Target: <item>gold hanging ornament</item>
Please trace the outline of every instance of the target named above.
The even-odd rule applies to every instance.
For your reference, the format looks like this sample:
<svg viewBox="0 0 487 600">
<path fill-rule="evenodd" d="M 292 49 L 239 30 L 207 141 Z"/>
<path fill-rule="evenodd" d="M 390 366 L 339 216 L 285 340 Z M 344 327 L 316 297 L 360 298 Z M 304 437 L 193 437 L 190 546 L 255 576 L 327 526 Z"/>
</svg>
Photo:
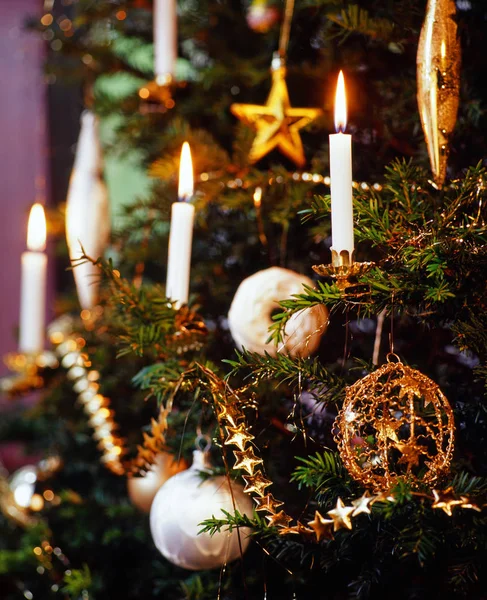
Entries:
<svg viewBox="0 0 487 600">
<path fill-rule="evenodd" d="M 275 148 L 276 148 L 299 167 L 303 167 L 306 161 L 299 131 L 322 114 L 322 110 L 314 108 L 295 108 L 291 107 L 287 85 L 285 80 L 286 72 L 285 59 L 276 52 L 272 61 L 272 87 L 265 105 L 241 104 L 234 104 L 230 107 L 234 115 L 243 122 L 256 130 L 256 134 L 249 155 L 250 162 L 254 163 L 260 160 Z"/>
<path fill-rule="evenodd" d="M 233 104 L 230 109 L 236 117 L 247 125 L 256 130 L 256 134 L 249 155 L 250 162 L 255 163 L 276 148 L 299 167 L 303 167 L 306 161 L 299 131 L 322 114 L 322 110 L 314 108 L 292 108 L 286 82 L 286 55 L 294 6 L 294 0 L 286 0 L 286 5 L 279 43 L 279 51 L 275 52 L 271 63 L 272 85 L 267 101 L 265 105 L 242 104 Z"/>
<path fill-rule="evenodd" d="M 426 14 L 420 36 L 417 57 L 417 97 L 421 121 L 426 141 L 433 177 L 437 186 L 442 186 L 445 180 L 450 140 L 456 121 L 459 102 L 461 56 L 461 48 L 456 20 L 455 0 L 428 0 Z"/>
<path fill-rule="evenodd" d="M 345 402 L 335 421 L 337 432 L 335 437 L 342 460 L 352 477 L 368 488 L 378 491 L 388 490 L 400 481 L 406 481 L 416 488 L 420 483 L 432 485 L 448 471 L 453 452 L 454 440 L 454 424 L 453 413 L 448 401 L 436 384 L 420 372 L 404 365 L 400 362 L 388 362 L 379 369 L 347 388 Z"/>
</svg>

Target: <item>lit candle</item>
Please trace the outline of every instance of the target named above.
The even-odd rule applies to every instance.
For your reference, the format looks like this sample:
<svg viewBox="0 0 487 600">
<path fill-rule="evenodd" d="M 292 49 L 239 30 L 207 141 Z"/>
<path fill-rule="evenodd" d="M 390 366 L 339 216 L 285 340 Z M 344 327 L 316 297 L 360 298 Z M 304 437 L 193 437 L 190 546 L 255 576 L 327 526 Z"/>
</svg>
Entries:
<svg viewBox="0 0 487 600">
<path fill-rule="evenodd" d="M 156 82 L 162 85 L 167 83 L 174 75 L 175 64 L 177 53 L 177 29 L 176 0 L 155 0 L 154 5 L 153 25 L 154 29 L 154 69 Z"/>
<path fill-rule="evenodd" d="M 352 159 L 351 136 L 344 133 L 346 127 L 347 115 L 344 76 L 340 70 L 336 92 L 335 111 L 335 126 L 338 133 L 329 136 L 330 148 L 331 207 L 332 235 L 332 250 L 336 252 L 337 256 L 342 258 L 341 262 L 349 263 L 347 258 L 343 257 L 342 252 L 347 252 L 351 262 L 354 247 L 353 214 L 352 183 Z"/>
<path fill-rule="evenodd" d="M 178 197 L 179 201 L 172 204 L 168 256 L 166 291 L 167 297 L 174 301 L 177 307 L 188 302 L 190 269 L 194 214 L 195 210 L 193 205 L 188 202 L 193 195 L 193 169 L 189 144 L 185 142 L 182 148 L 180 163 Z"/>
<path fill-rule="evenodd" d="M 19 330 L 19 352 L 34 353 L 40 352 L 44 349 L 45 326 L 45 307 L 46 289 L 47 257 L 44 251 L 46 242 L 46 224 L 44 210 L 41 204 L 37 203 L 32 206 L 29 218 L 27 238 L 27 251 L 22 254 L 21 261 L 22 268 L 21 275 L 20 321 Z"/>
</svg>

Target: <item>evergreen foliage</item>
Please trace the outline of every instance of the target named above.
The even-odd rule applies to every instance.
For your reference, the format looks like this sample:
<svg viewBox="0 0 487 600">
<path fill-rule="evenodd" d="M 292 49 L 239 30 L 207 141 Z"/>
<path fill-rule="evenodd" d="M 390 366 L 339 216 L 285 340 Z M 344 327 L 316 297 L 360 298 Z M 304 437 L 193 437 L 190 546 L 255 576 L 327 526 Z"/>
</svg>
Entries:
<svg viewBox="0 0 487 600">
<path fill-rule="evenodd" d="M 464 60 L 460 114 L 452 145 L 448 182 L 442 190 L 432 185 L 415 100 L 415 54 L 426 3 L 422 0 L 298 1 L 290 39 L 287 79 L 293 106 L 324 106 L 324 116 L 302 132 L 307 159 L 306 177 L 295 178 L 295 168 L 275 152 L 254 166 L 247 160 L 253 134 L 231 117 L 232 102 L 263 103 L 270 87 L 269 64 L 278 39 L 278 25 L 261 35 L 249 30 L 245 16 L 250 4 L 241 0 L 178 1 L 179 33 L 178 78 L 186 84 L 175 91 L 175 107 L 165 113 L 140 111 L 139 87 L 152 78 L 152 3 L 147 0 L 77 0 L 46 26 L 33 17 L 31 23 L 57 50 L 50 53 L 47 71 L 60 79 L 80 82 L 101 118 L 117 115 L 120 125 L 107 152 L 121 153 L 137 147 L 153 180 L 152 195 L 125 209 L 124 227 L 115 232 L 109 260 L 85 257 L 101 266 L 104 314 L 94 330 L 85 332 L 87 354 L 100 373 L 101 392 L 108 397 L 132 453 L 161 405 L 174 404 L 169 420 L 168 450 L 190 460 L 197 429 L 212 435 L 215 472 L 223 473 L 222 446 L 214 410 L 215 394 L 241 399 L 275 496 L 285 500 L 287 512 L 307 522 L 333 508 L 339 498 L 348 503 L 365 492 L 347 473 L 333 442 L 333 420 L 342 403 L 345 387 L 371 372 L 376 316 L 386 314 L 380 360 L 392 349 L 439 384 L 455 411 L 456 452 L 450 475 L 439 484 L 484 506 L 487 495 L 487 323 L 485 315 L 487 170 L 484 164 L 487 124 L 486 52 L 487 12 L 484 1 L 457 2 Z M 110 474 L 99 461 L 99 450 L 63 368 L 47 373 L 44 397 L 33 409 L 14 408 L 0 425 L 2 439 L 23 439 L 32 449 L 60 453 L 64 468 L 40 486 L 61 496 L 60 506 L 45 506 L 35 527 L 22 529 L 0 514 L 0 597 L 11 600 L 28 591 L 36 598 L 161 598 L 165 600 L 248 599 L 452 599 L 486 600 L 487 511 L 454 508 L 452 517 L 432 508 L 429 489 L 400 484 L 393 490 L 395 501 L 382 500 L 354 519 L 352 531 L 342 529 L 318 544 L 300 536 L 280 536 L 257 511 L 252 518 L 237 514 L 209 515 L 201 530 L 216 531 L 242 525 L 253 527 L 253 541 L 244 559 L 219 570 L 191 574 L 166 562 L 152 544 L 147 516 L 140 514 L 127 498 L 125 478 Z M 283 302 L 268 335 L 278 341 L 291 314 L 317 304 L 326 304 L 331 318 L 317 357 L 301 359 L 235 350 L 225 319 L 233 296 L 243 278 L 275 264 L 311 275 L 311 265 L 330 263 L 330 190 L 312 174 L 327 175 L 335 75 L 344 67 L 349 91 L 350 129 L 354 137 L 354 178 L 364 183 L 354 191 L 356 259 L 375 263 L 358 281 L 362 293 L 342 292 L 333 281 L 315 278 L 315 286 Z M 186 139 L 191 144 L 197 177 L 190 305 L 200 313 L 209 329 L 202 348 L 181 349 L 173 344 L 178 312 L 164 295 L 170 203 L 175 199 L 179 150 Z M 41 570 L 32 550 L 47 538 L 69 558 L 69 571 L 54 556 L 51 569 Z M 256 187 L 262 187 L 263 241 L 252 196 Z M 144 263 L 143 286 L 132 283 L 138 264 Z"/>
</svg>

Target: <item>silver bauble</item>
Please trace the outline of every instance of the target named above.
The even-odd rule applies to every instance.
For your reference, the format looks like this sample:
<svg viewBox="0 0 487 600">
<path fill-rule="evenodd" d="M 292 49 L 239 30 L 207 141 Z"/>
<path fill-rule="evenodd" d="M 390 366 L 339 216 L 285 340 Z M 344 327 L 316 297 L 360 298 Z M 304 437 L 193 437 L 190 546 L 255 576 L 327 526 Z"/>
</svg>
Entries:
<svg viewBox="0 0 487 600">
<path fill-rule="evenodd" d="M 167 481 L 159 490 L 153 502 L 150 515 L 150 523 L 152 535 L 155 545 L 166 559 L 178 566 L 191 570 L 199 570 L 217 568 L 240 557 L 240 544 L 242 553 L 246 550 L 250 541 L 250 531 L 247 527 L 230 532 L 223 529 L 212 536 L 208 533 L 199 533 L 203 521 L 210 518 L 225 518 L 222 509 L 234 514 L 235 506 L 240 513 L 251 517 L 253 513 L 251 500 L 243 491 L 242 486 L 232 482 L 231 491 L 226 476 L 202 478 L 200 473 L 209 469 L 208 455 L 198 449 L 194 453 L 193 464 L 189 469 L 176 475 Z"/>
</svg>

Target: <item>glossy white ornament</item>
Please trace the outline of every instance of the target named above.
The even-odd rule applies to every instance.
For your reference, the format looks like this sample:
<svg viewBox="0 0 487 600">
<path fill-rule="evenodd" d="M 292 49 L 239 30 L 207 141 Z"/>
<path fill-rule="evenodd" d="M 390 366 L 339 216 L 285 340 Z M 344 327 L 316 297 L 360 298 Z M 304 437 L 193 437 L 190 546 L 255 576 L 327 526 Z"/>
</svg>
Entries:
<svg viewBox="0 0 487 600">
<path fill-rule="evenodd" d="M 110 231 L 109 201 L 107 188 L 103 179 L 103 158 L 99 137 L 97 117 L 88 109 L 81 115 L 81 126 L 72 173 L 69 184 L 66 208 L 66 233 L 70 259 L 75 260 L 82 256 L 81 247 L 82 245 L 86 254 L 94 258 L 101 257 L 108 242 Z M 92 309 L 98 301 L 99 269 L 90 263 L 85 263 L 73 269 L 79 301 L 82 309 Z"/>
<path fill-rule="evenodd" d="M 189 469 L 170 478 L 159 490 L 152 504 L 150 519 L 151 532 L 155 545 L 165 558 L 176 565 L 191 570 L 199 570 L 217 568 L 240 557 L 239 535 L 243 553 L 250 543 L 250 530 L 246 528 L 229 532 L 223 529 L 212 536 L 208 533 L 199 533 L 203 521 L 210 518 L 224 518 L 223 510 L 234 513 L 233 493 L 236 508 L 242 514 L 252 517 L 253 512 L 250 498 L 244 494 L 242 485 L 232 483 L 231 491 L 226 476 L 220 476 L 202 479 L 200 472 L 209 469 L 207 454 L 197 449 L 193 456 L 193 464 Z"/>
<path fill-rule="evenodd" d="M 304 292 L 303 285 L 314 287 L 312 280 L 305 276 L 279 267 L 272 267 L 256 273 L 244 280 L 239 286 L 232 302 L 228 316 L 229 327 L 233 338 L 238 347 L 262 354 L 267 353 L 274 356 L 279 352 L 289 354 L 294 357 L 308 357 L 318 349 L 321 337 L 328 325 L 328 311 L 324 305 L 317 305 L 294 314 L 286 324 L 284 342 L 277 346 L 272 342 L 267 342 L 272 321 L 272 312 L 280 308 L 278 302 Z"/>
<path fill-rule="evenodd" d="M 149 513 L 153 501 L 155 496 L 163 484 L 171 477 L 187 468 L 187 463 L 182 459 L 178 461 L 173 455 L 167 452 L 161 452 L 156 457 L 151 469 L 142 476 L 138 477 L 130 477 L 127 481 L 128 494 L 132 503 L 143 512 Z"/>
</svg>

